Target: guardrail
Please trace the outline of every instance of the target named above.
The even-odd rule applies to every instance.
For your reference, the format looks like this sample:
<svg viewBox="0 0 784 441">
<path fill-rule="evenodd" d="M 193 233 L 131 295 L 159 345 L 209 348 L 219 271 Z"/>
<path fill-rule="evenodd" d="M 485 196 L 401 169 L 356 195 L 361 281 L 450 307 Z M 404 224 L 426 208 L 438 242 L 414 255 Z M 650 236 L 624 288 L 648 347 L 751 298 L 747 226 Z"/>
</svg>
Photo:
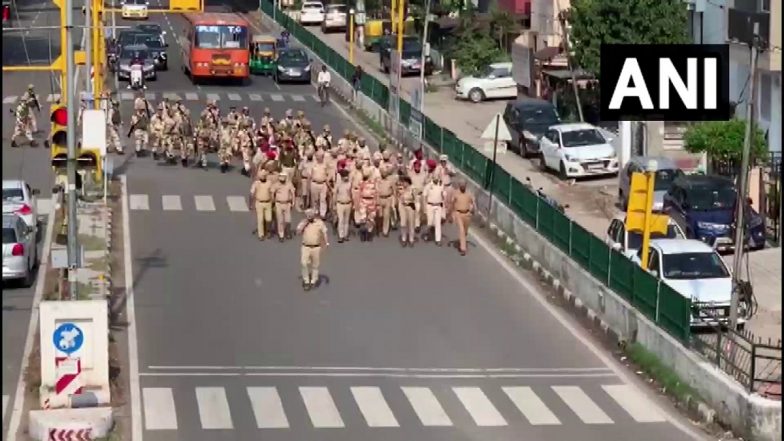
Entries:
<svg viewBox="0 0 784 441">
<path fill-rule="evenodd" d="M 688 343 L 690 334 L 691 301 L 655 278 L 621 254 L 608 247 L 602 239 L 593 235 L 549 203 L 534 190 L 519 181 L 472 146 L 457 138 L 454 133 L 436 124 L 424 115 L 423 140 L 440 153 L 447 155 L 453 164 L 494 194 L 495 200 L 504 204 L 551 242 L 560 248 L 603 283 L 623 297 L 669 333 L 684 343 Z M 348 82 L 355 71 L 353 65 L 278 8 L 274 19 L 303 45 L 307 47 Z M 370 75 L 363 75 L 360 92 L 385 109 L 389 109 L 389 92 L 386 86 Z M 411 109 L 410 103 L 400 98 L 399 123 L 407 128 Z M 273 17 L 273 3 L 261 0 L 261 11 Z"/>
</svg>

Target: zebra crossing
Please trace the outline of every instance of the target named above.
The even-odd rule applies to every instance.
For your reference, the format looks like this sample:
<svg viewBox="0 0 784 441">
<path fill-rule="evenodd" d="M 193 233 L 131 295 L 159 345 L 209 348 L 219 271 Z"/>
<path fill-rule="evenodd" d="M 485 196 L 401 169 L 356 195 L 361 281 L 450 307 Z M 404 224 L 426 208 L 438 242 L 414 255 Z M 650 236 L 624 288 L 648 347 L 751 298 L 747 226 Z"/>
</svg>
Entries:
<svg viewBox="0 0 784 441">
<path fill-rule="evenodd" d="M 232 92 L 211 93 L 201 92 L 146 92 L 145 97 L 150 101 L 155 101 L 166 98 L 170 100 L 176 100 L 180 99 L 187 102 L 205 102 L 209 100 L 220 102 L 246 102 L 269 103 L 281 103 L 290 102 L 297 103 L 320 102 L 317 94 L 268 93 L 256 93 L 244 92 L 240 93 Z M 129 102 L 134 100 L 136 96 L 133 92 L 124 91 L 119 93 L 117 98 L 121 101 Z M 3 96 L 3 105 L 14 105 L 21 97 L 17 95 Z M 46 96 L 46 102 L 51 103 L 60 100 L 60 94 L 50 94 Z"/>
<path fill-rule="evenodd" d="M 142 389 L 144 426 L 147 431 L 179 430 L 182 422 L 196 420 L 187 416 L 194 408 L 188 400 L 195 400 L 200 428 L 206 430 L 235 430 L 235 415 L 253 414 L 253 427 L 259 429 L 288 429 L 303 425 L 318 429 L 346 429 L 354 427 L 387 428 L 412 427 L 503 427 L 517 425 L 544 426 L 561 426 L 567 424 L 606 425 L 626 423 L 663 423 L 667 421 L 662 411 L 631 385 L 609 384 L 594 389 L 594 393 L 604 393 L 604 397 L 591 397 L 582 387 L 572 385 L 554 386 L 504 386 L 499 388 L 462 386 L 435 388 L 419 386 L 382 387 L 370 386 L 344 386 L 338 387 L 306 386 L 282 389 L 274 386 L 257 386 L 240 389 L 213 386 L 175 389 L 163 387 L 147 387 Z M 393 410 L 392 402 L 408 408 Z M 246 412 L 236 406 L 250 406 L 252 412 Z M 603 409 L 595 399 L 606 405 Z M 417 417 L 405 419 L 407 414 Z"/>
<path fill-rule="evenodd" d="M 226 211 L 233 212 L 248 212 L 247 196 L 241 196 L 237 195 L 214 198 L 212 195 L 195 195 L 188 197 L 183 197 L 179 195 L 161 195 L 159 199 L 151 199 L 149 195 L 145 194 L 131 194 L 129 197 L 129 208 L 133 211 L 152 211 L 175 212 L 187 211 L 208 212 Z"/>
</svg>

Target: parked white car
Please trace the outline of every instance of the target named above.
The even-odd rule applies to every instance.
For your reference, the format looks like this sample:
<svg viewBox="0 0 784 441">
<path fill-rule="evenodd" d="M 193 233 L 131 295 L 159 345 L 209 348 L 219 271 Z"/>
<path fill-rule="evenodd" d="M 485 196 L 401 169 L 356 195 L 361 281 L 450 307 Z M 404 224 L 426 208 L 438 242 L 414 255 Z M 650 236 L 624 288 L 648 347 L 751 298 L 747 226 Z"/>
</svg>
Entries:
<svg viewBox="0 0 784 441">
<path fill-rule="evenodd" d="M 502 98 L 507 98 L 512 99 L 518 96 L 517 85 L 512 76 L 512 62 L 491 63 L 478 75 L 464 77 L 457 81 L 455 88 L 456 98 L 469 100 L 476 103 L 489 99 Z"/>
<path fill-rule="evenodd" d="M 542 170 L 549 169 L 557 171 L 562 179 L 576 178 L 600 175 L 616 175 L 619 170 L 619 164 L 615 147 L 611 143 L 615 140 L 606 132 L 588 123 L 570 123 L 550 126 L 539 140 L 540 159 L 540 166 Z"/>
<path fill-rule="evenodd" d="M 620 252 L 631 259 L 638 251 L 642 245 L 642 233 L 635 231 L 627 231 L 625 223 L 626 221 L 626 213 L 619 213 L 611 221 L 605 237 L 605 243 L 615 250 Z M 686 235 L 678 225 L 671 219 L 668 220 L 668 230 L 665 236 L 654 232 L 651 235 L 651 239 L 685 239 Z"/>
<path fill-rule="evenodd" d="M 30 287 L 34 281 L 34 269 L 38 261 L 35 231 L 25 223 L 20 216 L 12 214 L 4 214 L 2 222 L 3 254 L 3 282 L 14 280 L 21 280 L 24 287 Z"/>
<path fill-rule="evenodd" d="M 709 326 L 716 326 L 728 323 L 733 283 L 730 270 L 716 250 L 701 241 L 693 239 L 655 239 L 650 241 L 648 261 L 648 270 L 652 275 L 668 285 L 683 296 L 692 300 L 693 304 L 691 326 L 695 328 Z M 636 264 L 641 265 L 641 250 L 631 258 Z M 741 311 L 738 322 L 741 326 L 744 322 L 745 311 Z"/>
<path fill-rule="evenodd" d="M 121 11 L 122 18 L 127 19 L 148 19 L 148 8 L 149 2 L 146 0 L 122 0 L 121 3 L 122 6 Z"/>
<path fill-rule="evenodd" d="M 304 26 L 321 24 L 324 20 L 324 5 L 320 2 L 304 2 L 300 11 L 300 23 Z"/>
<path fill-rule="evenodd" d="M 38 228 L 37 197 L 39 193 L 39 189 L 32 189 L 25 181 L 19 180 L 3 180 L 2 196 L 3 210 L 3 215 L 7 215 L 14 214 L 20 216 L 27 226 L 32 227 L 36 234 L 38 233 Z"/>
<path fill-rule="evenodd" d="M 344 31 L 347 25 L 348 7 L 342 4 L 329 4 L 326 8 L 324 19 L 321 25 L 321 29 L 323 33 L 328 33 L 334 31 Z"/>
</svg>

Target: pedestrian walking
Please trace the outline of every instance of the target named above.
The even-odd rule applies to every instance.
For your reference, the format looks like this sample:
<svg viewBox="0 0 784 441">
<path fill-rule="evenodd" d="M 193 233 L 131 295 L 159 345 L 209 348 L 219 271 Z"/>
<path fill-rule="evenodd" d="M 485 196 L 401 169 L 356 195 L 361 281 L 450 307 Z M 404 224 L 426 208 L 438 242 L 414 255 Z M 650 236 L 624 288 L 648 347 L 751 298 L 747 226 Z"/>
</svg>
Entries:
<svg viewBox="0 0 784 441">
<path fill-rule="evenodd" d="M 364 73 L 361 65 L 356 65 L 351 81 L 353 89 L 352 100 L 356 106 L 356 101 L 358 97 L 359 92 L 361 88 L 361 83 L 362 77 Z"/>
<path fill-rule="evenodd" d="M 458 248 L 461 255 L 465 256 L 467 251 L 467 238 L 472 216 L 475 210 L 475 201 L 473 195 L 467 191 L 467 186 L 465 181 L 459 181 L 457 191 L 453 193 L 452 198 L 451 207 L 453 211 L 451 217 L 458 228 L 459 244 Z"/>
<path fill-rule="evenodd" d="M 317 285 L 319 280 L 319 271 L 321 260 L 321 252 L 323 248 L 329 245 L 327 228 L 323 221 L 316 216 L 316 211 L 311 208 L 305 211 L 306 218 L 297 226 L 297 233 L 302 236 L 301 257 L 302 281 L 303 289 L 307 291 Z"/>
</svg>

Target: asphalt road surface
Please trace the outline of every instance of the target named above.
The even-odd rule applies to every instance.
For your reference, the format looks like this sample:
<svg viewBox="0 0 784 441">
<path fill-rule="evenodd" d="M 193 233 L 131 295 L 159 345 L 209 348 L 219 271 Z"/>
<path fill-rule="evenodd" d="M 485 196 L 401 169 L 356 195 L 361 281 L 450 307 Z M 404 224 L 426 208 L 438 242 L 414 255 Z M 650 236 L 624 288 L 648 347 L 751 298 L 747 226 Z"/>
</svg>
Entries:
<svg viewBox="0 0 784 441">
<path fill-rule="evenodd" d="M 460 257 L 452 248 L 421 244 L 413 249 L 402 249 L 393 237 L 364 244 L 355 239 L 325 251 L 321 287 L 305 294 L 299 287 L 299 242 L 258 242 L 251 233 L 255 220 L 245 204 L 250 183 L 235 170 L 225 175 L 216 170 L 214 157 L 209 170 L 168 166 L 128 155 L 118 159 L 127 181 L 136 328 L 140 382 L 144 440 L 430 440 L 620 440 L 657 441 L 689 438 L 671 423 L 658 400 L 638 392 L 555 319 L 498 261 L 475 240 L 467 257 Z M 255 78 L 247 86 L 191 86 L 180 70 L 177 43 L 170 38 L 170 70 L 148 85 L 147 96 L 156 102 L 164 96 L 179 96 L 195 115 L 208 99 L 218 99 L 222 108 L 248 106 L 256 119 L 267 106 L 278 117 L 287 109 L 304 110 L 315 125 L 330 124 L 335 133 L 350 125 L 338 108 L 316 106 L 312 86 L 278 86 L 264 78 Z M 163 24 L 171 36 L 180 34 L 183 23 L 181 17 L 166 15 L 149 19 Z M 120 92 L 124 115 L 129 115 L 131 95 Z M 447 241 L 457 238 L 454 229 L 446 228 Z"/>
<path fill-rule="evenodd" d="M 41 147 L 49 132 L 48 114 L 49 104 L 59 97 L 55 92 L 60 90 L 53 81 L 54 76 L 41 72 L 3 72 L 2 131 L 2 179 L 23 179 L 32 187 L 40 190 L 37 207 L 40 220 L 39 257 L 44 253 L 43 247 L 52 197 L 51 191 L 54 179 L 49 162 L 49 151 Z M 2 438 L 6 438 L 11 411 L 15 406 L 15 397 L 23 356 L 37 283 L 29 288 L 22 287 L 17 283 L 3 284 L 3 313 L 2 353 L 3 361 L 2 392 Z M 59 32 L 35 29 L 26 32 L 3 32 L 3 65 L 50 65 L 50 54 L 57 54 L 60 50 Z M 34 85 L 43 111 L 36 114 L 40 132 L 34 135 L 40 146 L 33 148 L 22 142 L 20 147 L 11 149 L 10 144 L 14 123 L 13 110 L 18 97 L 22 95 L 29 84 Z M 31 28 L 56 25 L 60 18 L 52 3 L 39 0 L 17 1 L 18 9 L 12 13 L 10 26 Z M 76 24 L 83 23 L 81 16 L 75 13 Z M 77 31 L 76 43 L 81 42 L 81 31 Z"/>
</svg>

